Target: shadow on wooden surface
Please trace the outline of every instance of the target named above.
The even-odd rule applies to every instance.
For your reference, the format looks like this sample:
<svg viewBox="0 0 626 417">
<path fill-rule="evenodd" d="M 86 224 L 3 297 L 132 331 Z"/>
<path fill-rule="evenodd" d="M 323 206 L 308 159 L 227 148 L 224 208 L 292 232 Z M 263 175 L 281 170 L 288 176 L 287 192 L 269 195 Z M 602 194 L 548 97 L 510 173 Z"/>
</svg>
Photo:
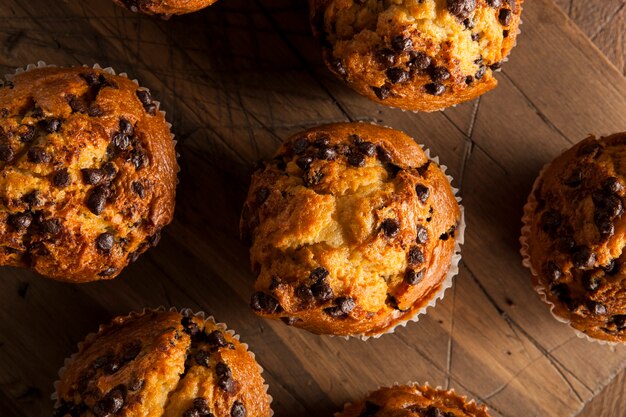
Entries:
<svg viewBox="0 0 626 417">
<path fill-rule="evenodd" d="M 379 106 L 360 97 L 333 79 L 321 64 L 319 47 L 308 31 L 306 2 L 289 0 L 224 0 L 201 12 L 165 21 L 132 15 L 105 1 L 58 2 L 6 0 L 0 14 L 0 70 L 7 71 L 41 59 L 58 65 L 101 64 L 136 77 L 161 100 L 179 141 L 181 170 L 175 219 L 160 243 L 114 281 L 74 286 L 47 281 L 24 271 L 4 267 L 0 284 L 0 411 L 33 417 L 50 415 L 49 393 L 59 367 L 84 336 L 117 314 L 162 305 L 204 310 L 235 329 L 257 355 L 274 400 L 277 416 L 326 416 L 377 386 L 414 380 L 454 388 L 490 405 L 493 416 L 574 416 L 624 365 L 626 349 L 602 346 L 578 339 L 568 327 L 556 322 L 531 289 L 528 272 L 521 266 L 518 239 L 522 206 L 540 166 L 588 133 L 626 130 L 626 82 L 549 0 L 527 1 L 520 44 L 499 77 L 499 88 L 475 101 L 435 114 L 413 114 Z M 427 315 L 390 335 L 366 342 L 316 336 L 256 317 L 248 307 L 253 278 L 248 267 L 246 246 L 238 239 L 238 216 L 254 161 L 270 157 L 283 138 L 314 124 L 350 120 L 372 121 L 403 130 L 440 156 L 462 191 L 468 224 L 461 273 L 444 300 Z"/>
</svg>

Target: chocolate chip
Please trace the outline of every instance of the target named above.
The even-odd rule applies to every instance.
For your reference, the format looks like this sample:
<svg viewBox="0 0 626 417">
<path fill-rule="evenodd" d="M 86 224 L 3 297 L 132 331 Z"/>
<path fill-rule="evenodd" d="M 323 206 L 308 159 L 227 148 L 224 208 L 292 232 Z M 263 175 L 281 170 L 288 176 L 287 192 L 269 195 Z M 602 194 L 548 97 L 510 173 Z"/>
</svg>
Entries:
<svg viewBox="0 0 626 417">
<path fill-rule="evenodd" d="M 588 291 L 593 291 L 597 290 L 600 286 L 602 282 L 602 280 L 598 277 L 596 277 L 590 274 L 586 273 L 582 278 L 582 284 L 584 288 Z"/>
<path fill-rule="evenodd" d="M 145 382 L 143 379 L 135 378 L 133 379 L 132 379 L 128 386 L 128 389 L 131 391 L 137 391 L 142 388 Z"/>
<path fill-rule="evenodd" d="M 345 77 L 347 74 L 347 72 L 345 68 L 342 60 L 338 58 L 334 58 L 329 61 L 330 67 L 338 74 Z"/>
<path fill-rule="evenodd" d="M 156 113 L 156 105 L 153 103 L 150 92 L 146 90 L 137 90 L 136 95 L 142 104 L 146 112 L 147 112 L 151 115 L 155 115 Z"/>
<path fill-rule="evenodd" d="M 570 176 L 563 180 L 563 184 L 570 187 L 577 187 L 581 185 L 583 180 L 583 174 L 582 169 L 578 168 L 575 168 L 570 175 Z"/>
<path fill-rule="evenodd" d="M 620 266 L 619 262 L 614 259 L 607 264 L 608 265 L 602 266 L 602 268 L 606 275 L 612 276 L 613 275 L 618 274 L 620 270 Z"/>
<path fill-rule="evenodd" d="M 117 149 L 122 151 L 126 150 L 130 148 L 131 144 L 130 138 L 126 135 L 120 132 L 116 132 L 112 137 L 112 141 L 111 142 L 113 146 Z"/>
<path fill-rule="evenodd" d="M 404 69 L 393 67 L 395 68 L 390 68 L 386 70 L 386 75 L 389 80 L 394 84 L 401 83 L 405 82 L 409 80 L 409 74 L 408 72 L 403 70 Z"/>
<path fill-rule="evenodd" d="M 107 232 L 100 234 L 96 239 L 96 248 L 100 251 L 106 253 L 111 252 L 109 251 L 113 248 L 114 242 L 114 236 L 110 233 L 105 233 Z"/>
<path fill-rule="evenodd" d="M 213 331 L 207 335 L 207 342 L 211 344 L 212 345 L 219 347 L 225 347 L 227 344 L 226 340 L 222 332 L 218 330 L 214 330 L 216 331 Z"/>
<path fill-rule="evenodd" d="M 145 196 L 145 190 L 141 182 L 137 181 L 133 181 L 135 182 L 132 182 L 131 187 L 132 191 L 136 194 L 141 198 L 144 198 Z"/>
<path fill-rule="evenodd" d="M 429 83 L 424 86 L 426 92 L 429 94 L 437 96 L 441 95 L 446 92 L 446 88 L 444 85 L 437 83 Z"/>
<path fill-rule="evenodd" d="M 313 142 L 313 145 L 319 148 L 329 146 L 331 140 L 329 135 L 325 133 L 319 133 L 315 138 Z"/>
<path fill-rule="evenodd" d="M 389 87 L 386 85 L 384 85 L 380 87 L 371 87 L 376 96 L 379 100 L 385 100 L 389 97 L 391 92 L 390 91 Z"/>
<path fill-rule="evenodd" d="M 508 30 L 503 30 L 503 38 L 508 38 L 508 37 L 510 33 L 511 32 L 507 29 Z"/>
<path fill-rule="evenodd" d="M 316 300 L 323 302 L 332 299 L 334 296 L 332 289 L 328 283 L 321 281 L 319 281 L 311 286 L 311 291 Z"/>
<path fill-rule="evenodd" d="M 209 361 L 210 355 L 207 351 L 203 350 L 200 350 L 195 353 L 194 358 L 195 362 L 200 366 L 207 367 L 209 367 Z"/>
<path fill-rule="evenodd" d="M 499 8 L 502 4 L 502 0 L 487 0 L 487 4 L 492 7 L 495 8 Z"/>
<path fill-rule="evenodd" d="M 314 159 L 312 156 L 306 155 L 305 156 L 299 157 L 296 161 L 296 165 L 301 169 L 305 171 L 309 169 L 311 164 L 312 163 Z"/>
<path fill-rule="evenodd" d="M 391 47 L 397 52 L 402 52 L 410 50 L 413 48 L 413 44 L 411 38 L 407 37 L 404 37 L 403 35 L 399 35 L 394 37 L 391 39 Z"/>
<path fill-rule="evenodd" d="M 424 70 L 428 68 L 431 64 L 432 60 L 427 54 L 421 51 L 416 52 L 411 52 L 411 60 L 409 61 L 409 65 L 412 69 L 419 70 Z"/>
<path fill-rule="evenodd" d="M 586 304 L 590 312 L 595 315 L 603 315 L 607 314 L 607 309 L 605 305 L 595 301 L 589 300 Z"/>
<path fill-rule="evenodd" d="M 396 61 L 396 53 L 390 49 L 386 48 L 384 49 L 378 50 L 375 55 L 376 60 L 384 66 L 386 67 L 390 67 L 394 65 Z"/>
<path fill-rule="evenodd" d="M 92 190 L 87 199 L 86 204 L 87 208 L 94 214 L 97 215 L 101 214 L 104 209 L 106 205 L 106 201 L 110 193 L 110 191 L 102 186 L 98 186 Z"/>
<path fill-rule="evenodd" d="M 37 190 L 35 190 L 31 192 L 26 194 L 22 197 L 22 201 L 23 201 L 30 206 L 30 208 L 36 207 L 41 205 L 42 204 L 40 200 L 40 192 Z"/>
<path fill-rule="evenodd" d="M 477 71 L 474 75 L 475 79 L 479 80 L 483 78 L 486 72 L 486 68 L 484 65 L 480 65 Z"/>
<path fill-rule="evenodd" d="M 419 247 L 415 246 L 409 250 L 408 257 L 408 261 L 409 265 L 417 265 L 421 264 L 425 262 L 425 258 L 423 253 L 421 249 Z"/>
<path fill-rule="evenodd" d="M 450 73 L 447 69 L 447 68 L 440 66 L 435 66 L 437 67 L 432 67 L 430 71 L 430 75 L 431 79 L 435 82 L 439 82 L 444 81 L 450 78 Z"/>
<path fill-rule="evenodd" d="M 511 22 L 512 13 L 510 9 L 500 9 L 498 16 L 498 19 L 500 23 L 504 26 L 509 26 Z"/>
<path fill-rule="evenodd" d="M 613 194 L 617 194 L 621 192 L 624 188 L 619 179 L 615 177 L 609 177 L 603 182 L 602 187 L 605 192 Z"/>
<path fill-rule="evenodd" d="M 287 325 L 289 326 L 293 326 L 296 322 L 300 321 L 300 319 L 296 317 L 283 317 L 279 318 Z"/>
<path fill-rule="evenodd" d="M 608 217 L 604 216 L 599 216 L 601 217 L 595 219 L 599 234 L 602 239 L 606 239 L 614 235 L 615 231 L 615 227 L 613 222 Z"/>
<path fill-rule="evenodd" d="M 309 144 L 308 140 L 305 138 L 299 138 L 293 142 L 292 146 L 292 150 L 294 154 L 299 155 L 305 152 Z"/>
<path fill-rule="evenodd" d="M 99 276 L 106 277 L 110 276 L 116 273 L 117 272 L 117 268 L 113 267 L 109 267 L 98 273 Z"/>
<path fill-rule="evenodd" d="M 46 234 L 51 236 L 55 236 L 59 234 L 61 230 L 61 225 L 60 220 L 56 219 L 49 219 L 41 222 L 40 226 L 41 226 L 42 231 Z"/>
<path fill-rule="evenodd" d="M 210 414 L 210 410 L 208 401 L 204 398 L 200 397 L 198 397 L 194 399 L 193 403 L 193 407 L 198 411 L 201 416 L 207 416 Z"/>
<path fill-rule="evenodd" d="M 0 144 L 0 161 L 3 162 L 10 162 L 14 157 L 14 152 L 10 145 L 6 144 Z"/>
<path fill-rule="evenodd" d="M 135 359 L 141 351 L 142 347 L 141 341 L 137 340 L 124 345 L 121 355 L 121 358 L 124 363 L 127 363 Z"/>
<path fill-rule="evenodd" d="M 585 156 L 589 155 L 593 157 L 597 154 L 597 153 L 601 148 L 601 146 L 597 141 L 593 140 L 587 143 L 586 143 L 578 148 L 577 152 L 577 156 Z"/>
<path fill-rule="evenodd" d="M 311 289 L 305 285 L 301 283 L 295 290 L 295 295 L 306 304 L 311 303 L 314 299 L 314 297 Z"/>
<path fill-rule="evenodd" d="M 68 186 L 71 182 L 71 178 L 67 170 L 68 169 L 63 168 L 63 169 L 56 171 L 52 179 L 52 181 L 53 185 L 59 188 L 63 188 Z"/>
<path fill-rule="evenodd" d="M 100 169 L 90 168 L 81 169 L 82 177 L 85 184 L 92 185 L 96 185 L 102 182 L 104 178 L 104 173 Z"/>
<path fill-rule="evenodd" d="M 623 212 L 623 204 L 621 198 L 615 195 L 605 195 L 601 197 L 597 197 L 596 192 L 591 196 L 594 200 L 594 204 L 602 211 L 602 213 L 612 218 L 621 215 Z"/>
<path fill-rule="evenodd" d="M 119 123 L 120 134 L 121 133 L 127 136 L 132 136 L 134 132 L 134 130 L 133 126 L 131 122 L 123 118 L 120 118 Z"/>
<path fill-rule="evenodd" d="M 596 261 L 596 257 L 595 253 L 590 250 L 589 248 L 585 247 L 579 247 L 572 255 L 572 260 L 573 264 L 576 268 L 583 269 L 592 267 Z"/>
<path fill-rule="evenodd" d="M 371 142 L 365 141 L 361 141 L 357 146 L 358 150 L 363 154 L 370 157 L 375 155 L 376 153 L 376 145 L 375 145 Z"/>
<path fill-rule="evenodd" d="M 200 415 L 199 411 L 195 408 L 192 408 L 194 407 L 188 409 L 183 413 L 183 417 L 200 417 Z"/>
<path fill-rule="evenodd" d="M 121 365 L 117 358 L 111 356 L 107 362 L 103 367 L 104 372 L 109 375 L 111 375 L 115 373 L 120 369 Z"/>
<path fill-rule="evenodd" d="M 494 63 L 490 65 L 489 64 L 489 68 L 493 71 L 495 71 L 501 68 L 502 66 L 502 61 Z"/>
<path fill-rule="evenodd" d="M 123 387 L 117 387 L 112 390 L 104 397 L 100 400 L 95 403 L 93 407 L 93 412 L 96 417 L 107 417 L 118 412 L 123 407 L 125 394 Z"/>
<path fill-rule="evenodd" d="M 326 268 L 322 267 L 317 267 L 313 270 L 312 270 L 309 276 L 309 279 L 314 282 L 319 282 L 327 278 L 329 274 L 328 270 Z"/>
<path fill-rule="evenodd" d="M 45 151 L 43 147 L 39 146 L 33 146 L 28 150 L 27 157 L 28 161 L 34 163 L 49 163 L 53 157 Z"/>
<path fill-rule="evenodd" d="M 548 261 L 544 268 L 544 273 L 551 283 L 559 279 L 562 275 L 562 271 L 554 261 Z"/>
<path fill-rule="evenodd" d="M 463 20 L 463 26 L 467 29 L 473 29 L 475 25 L 474 22 L 472 18 L 467 18 Z M 472 37 L 474 36 L 473 34 Z"/>
<path fill-rule="evenodd" d="M 426 410 L 426 413 L 423 415 L 426 417 L 445 417 L 443 411 L 433 406 L 429 406 Z"/>
<path fill-rule="evenodd" d="M 246 417 L 246 409 L 243 403 L 237 400 L 233 403 L 231 410 L 231 414 L 230 412 L 231 417 Z"/>
<path fill-rule="evenodd" d="M 323 160 L 335 160 L 338 155 L 336 151 L 332 148 L 327 147 L 323 147 L 318 150 L 317 154 L 317 158 Z"/>
<path fill-rule="evenodd" d="M 447 0 L 447 8 L 450 13 L 455 16 L 461 19 L 465 19 L 475 10 L 476 6 L 476 0 Z"/>
<path fill-rule="evenodd" d="M 417 184 L 415 188 L 416 192 L 416 194 L 421 203 L 424 204 L 428 200 L 430 193 L 430 189 L 426 186 L 421 184 Z"/>
<path fill-rule="evenodd" d="M 417 230 L 416 237 L 416 241 L 421 244 L 423 244 L 427 243 L 428 239 L 428 230 L 423 226 L 422 225 L 418 225 L 416 229 Z"/>
<path fill-rule="evenodd" d="M 54 133 L 59 131 L 61 127 L 62 123 L 60 119 L 58 119 L 54 118 L 47 121 L 45 126 L 45 130 L 49 133 Z"/>
<path fill-rule="evenodd" d="M 148 159 L 144 152 L 141 150 L 137 149 L 133 149 L 131 153 L 130 160 L 134 166 L 136 170 L 138 170 L 148 164 Z"/>
<path fill-rule="evenodd" d="M 281 310 L 280 306 L 277 299 L 272 296 L 262 292 L 257 292 L 252 295 L 251 306 L 253 310 L 267 314 L 273 314 Z"/>
<path fill-rule="evenodd" d="M 392 156 L 390 152 L 385 149 L 381 146 L 377 146 L 377 156 L 380 161 L 384 163 L 390 163 L 392 160 Z"/>
<path fill-rule="evenodd" d="M 359 152 L 352 152 L 348 157 L 348 161 L 351 166 L 357 167 L 361 167 L 365 166 L 366 160 L 365 161 L 365 156 L 363 153 Z"/>
<path fill-rule="evenodd" d="M 472 84 L 474 81 L 474 77 L 472 76 L 467 76 L 465 80 L 465 83 L 468 85 Z"/>
<path fill-rule="evenodd" d="M 20 141 L 23 143 L 31 143 L 33 140 L 35 136 L 35 127 L 30 125 L 25 125 L 26 131 L 21 134 L 20 137 Z"/>
<path fill-rule="evenodd" d="M 197 335 L 200 331 L 200 329 L 198 325 L 191 317 L 186 316 L 181 320 L 181 324 L 183 328 L 183 331 L 193 337 Z"/>
<path fill-rule="evenodd" d="M 616 325 L 617 329 L 621 331 L 622 330 L 626 329 L 626 315 L 613 315 L 610 321 L 611 323 Z"/>
<path fill-rule="evenodd" d="M 104 115 L 104 111 L 100 106 L 95 103 L 91 103 L 87 111 L 88 116 L 93 117 L 100 117 Z"/>
<path fill-rule="evenodd" d="M 345 313 L 346 314 L 350 313 L 356 306 L 356 303 L 354 299 L 350 297 L 341 297 L 336 299 L 335 303 L 340 307 L 341 311 Z"/>
<path fill-rule="evenodd" d="M 400 226 L 397 220 L 387 218 L 389 219 L 384 219 L 382 223 L 381 224 L 381 229 L 385 235 L 386 237 L 393 238 L 397 236 L 400 230 Z"/>
<path fill-rule="evenodd" d="M 14 229 L 19 232 L 25 231 L 31 225 L 33 218 L 32 214 L 29 212 L 23 212 L 21 213 L 12 214 L 8 216 L 8 224 Z"/>
<path fill-rule="evenodd" d="M 411 268 L 407 268 L 407 269 L 404 276 L 404 281 L 409 285 L 417 285 L 422 280 L 424 275 L 424 271 L 423 269 L 418 271 L 416 271 Z"/>
<path fill-rule="evenodd" d="M 560 226 L 561 222 L 561 217 L 560 213 L 554 210 L 546 210 L 542 215 L 540 219 L 540 225 L 543 231 L 549 233 L 554 232 Z"/>
<path fill-rule="evenodd" d="M 220 362 L 216 366 L 215 370 L 218 378 L 218 387 L 227 392 L 231 391 L 233 387 L 232 371 L 226 363 Z"/>
</svg>

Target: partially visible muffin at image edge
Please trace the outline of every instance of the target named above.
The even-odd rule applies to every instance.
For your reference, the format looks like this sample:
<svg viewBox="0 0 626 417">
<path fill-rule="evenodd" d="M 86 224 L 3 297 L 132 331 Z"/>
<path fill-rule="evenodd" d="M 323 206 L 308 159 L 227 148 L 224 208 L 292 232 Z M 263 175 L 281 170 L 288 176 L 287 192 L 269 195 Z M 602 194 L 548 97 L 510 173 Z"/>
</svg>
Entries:
<svg viewBox="0 0 626 417">
<path fill-rule="evenodd" d="M 422 386 L 414 384 L 381 388 L 369 394 L 361 401 L 346 405 L 343 411 L 336 413 L 334 417 L 490 417 L 486 406 L 476 404 L 473 400 L 469 400 L 456 394 L 451 390 L 432 388 L 427 385 Z"/>
<path fill-rule="evenodd" d="M 44 276 L 58 280 L 77 283 L 114 278 L 131 261 L 158 242 L 161 229 L 173 219 L 177 166 L 174 144 L 169 127 L 149 92 L 125 77 L 86 67 L 64 68 L 45 67 L 30 70 L 13 76 L 0 89 L 0 265 L 30 268 Z"/>
<path fill-rule="evenodd" d="M 180 15 L 195 12 L 211 5 L 218 0 L 113 0 L 116 4 L 136 13 L 141 13 L 149 15 L 156 15 L 167 18 L 173 15 Z"/>
<path fill-rule="evenodd" d="M 498 84 L 492 73 L 499 68 L 511 50 L 515 46 L 523 0 L 401 0 L 392 2 L 379 0 L 309 0 L 313 30 L 322 43 L 324 59 L 329 69 L 357 92 L 379 103 L 414 111 L 435 111 L 475 98 L 494 88 Z"/>
<path fill-rule="evenodd" d="M 281 319 L 286 323 L 317 333 L 341 335 L 378 335 L 413 317 L 438 294 L 451 266 L 461 216 L 460 209 L 447 178 L 438 165 L 428 157 L 412 139 L 399 131 L 365 123 L 344 123 L 318 127 L 293 136 L 282 145 L 272 160 L 254 173 L 241 218 L 242 236 L 251 242 L 250 256 L 253 269 L 257 275 L 251 306 L 261 316 Z"/>
<path fill-rule="evenodd" d="M 582 141 L 553 160 L 538 177 L 525 209 L 522 237 L 522 252 L 528 265 L 533 270 L 533 283 L 537 289 L 553 307 L 552 313 L 579 331 L 595 339 L 617 342 L 626 342 L 626 272 L 624 268 L 626 257 L 624 250 L 626 234 L 626 220 L 624 214 L 624 198 L 626 194 L 626 132 L 599 138 L 590 137 Z"/>
<path fill-rule="evenodd" d="M 148 311 L 115 318 L 110 325 L 103 326 L 95 336 L 88 337 L 62 370 L 56 389 L 57 403 L 52 417 L 122 416 L 129 417 L 149 416 L 160 417 L 271 417 L 271 398 L 267 393 L 259 366 L 245 344 L 240 343 L 235 335 L 212 321 L 188 314 L 183 314 L 173 311 Z"/>
</svg>

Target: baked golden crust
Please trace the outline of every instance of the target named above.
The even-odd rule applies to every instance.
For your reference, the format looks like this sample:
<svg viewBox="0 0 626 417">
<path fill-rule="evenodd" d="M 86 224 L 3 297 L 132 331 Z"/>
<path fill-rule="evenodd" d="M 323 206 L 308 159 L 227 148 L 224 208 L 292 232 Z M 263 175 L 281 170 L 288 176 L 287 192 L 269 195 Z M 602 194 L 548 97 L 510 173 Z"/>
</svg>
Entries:
<svg viewBox="0 0 626 417">
<path fill-rule="evenodd" d="M 213 322 L 175 312 L 151 311 L 145 313 L 115 318 L 109 326 L 103 327 L 95 337 L 88 338 L 64 370 L 57 388 L 58 401 L 53 417 L 101 417 L 114 415 L 121 417 L 198 417 L 202 416 L 227 417 L 267 417 L 271 415 L 270 399 L 266 392 L 259 366 L 245 345 Z"/>
<path fill-rule="evenodd" d="M 626 133 L 619 133 L 598 139 L 592 136 L 582 141 L 553 160 L 536 181 L 525 211 L 525 222 L 528 227 L 525 239 L 528 246 L 528 255 L 533 271 L 533 282 L 545 295 L 548 301 L 554 305 L 553 313 L 569 321 L 571 326 L 594 338 L 619 342 L 626 342 L 626 273 L 623 268 L 626 256 L 623 252 L 626 241 L 626 221 L 623 211 L 626 177 Z"/>
<path fill-rule="evenodd" d="M 494 88 L 498 84 L 492 72 L 499 68 L 516 42 L 523 0 L 400 0 L 392 2 L 380 0 L 309 0 L 313 30 L 321 40 L 324 48 L 324 59 L 330 70 L 360 94 L 380 103 L 409 110 L 436 111 L 477 97 Z"/>
<path fill-rule="evenodd" d="M 127 78 L 108 74 L 101 70 L 86 68 L 55 68 L 49 67 L 30 70 L 15 76 L 0 91 L 0 265 L 28 267 L 43 275 L 54 279 L 76 283 L 113 278 L 132 260 L 158 241 L 160 230 L 171 221 L 174 209 L 177 166 L 173 140 L 164 117 L 146 91 Z"/>
<path fill-rule="evenodd" d="M 338 335 L 379 334 L 410 318 L 437 293 L 449 270 L 455 246 L 454 232 L 460 221 L 460 209 L 447 179 L 441 170 L 412 139 L 399 131 L 363 123 L 344 123 L 318 127 L 293 136 L 282 145 L 273 161 L 254 173 L 241 218 L 241 234 L 251 240 L 251 264 L 258 274 L 251 306 L 260 315 L 276 318 L 313 332 Z"/>
<path fill-rule="evenodd" d="M 369 394 L 366 398 L 359 402 L 346 405 L 343 411 L 334 415 L 338 417 L 490 417 L 484 405 L 479 406 L 473 401 L 468 401 L 463 397 L 459 396 L 452 391 L 446 391 L 425 386 L 413 385 L 381 388 Z"/>
<path fill-rule="evenodd" d="M 158 15 L 164 17 L 168 17 L 172 15 L 180 15 L 194 12 L 204 8 L 212 4 L 218 0 L 113 0 L 116 4 L 125 8 L 133 12 L 138 12 L 150 15 Z"/>
</svg>

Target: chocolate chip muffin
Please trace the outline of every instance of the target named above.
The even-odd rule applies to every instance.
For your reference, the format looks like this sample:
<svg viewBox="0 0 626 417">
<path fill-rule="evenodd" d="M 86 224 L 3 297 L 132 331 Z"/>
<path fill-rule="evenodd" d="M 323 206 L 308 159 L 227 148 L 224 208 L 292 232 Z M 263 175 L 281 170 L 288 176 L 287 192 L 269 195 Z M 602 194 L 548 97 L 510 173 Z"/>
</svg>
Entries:
<svg viewBox="0 0 626 417">
<path fill-rule="evenodd" d="M 56 390 L 57 402 L 53 417 L 151 416 L 178 417 L 271 417 L 270 402 L 259 366 L 245 344 L 240 343 L 232 331 L 226 331 L 224 326 L 191 314 L 160 310 L 115 318 L 110 325 L 101 327 L 98 333 L 87 338 L 63 369 Z"/>
<path fill-rule="evenodd" d="M 379 0 L 309 0 L 313 30 L 322 42 L 325 62 L 332 72 L 360 94 L 380 103 L 409 110 L 422 111 L 435 111 L 475 98 L 494 88 L 498 84 L 492 73 L 499 68 L 516 42 L 523 0 L 400 0 L 391 2 Z"/>
<path fill-rule="evenodd" d="M 251 306 L 261 316 L 275 318 L 316 333 L 371 336 L 384 333 L 415 316 L 438 295 L 449 274 L 461 223 L 461 211 L 448 180 L 436 162 L 430 159 L 412 139 L 399 131 L 364 123 L 344 123 L 318 127 L 291 137 L 280 147 L 274 159 L 254 173 L 241 218 L 241 234 L 251 241 L 251 264 L 257 275 Z"/>
<path fill-rule="evenodd" d="M 158 242 L 161 229 L 171 221 L 173 216 L 177 166 L 174 145 L 168 123 L 147 91 L 125 77 L 114 75 L 101 69 L 40 67 L 10 77 L 0 89 L 0 265 L 27 267 L 49 278 L 75 283 L 114 278 L 131 261 Z"/>
<path fill-rule="evenodd" d="M 473 400 L 469 401 L 464 397 L 459 396 L 452 391 L 448 391 L 432 388 L 427 385 L 422 386 L 412 384 L 410 385 L 381 388 L 371 393 L 363 401 L 346 405 L 343 411 L 334 415 L 338 417 L 473 417 L 490 417 L 484 405 L 479 406 Z"/>
<path fill-rule="evenodd" d="M 626 133 L 619 133 L 598 139 L 592 136 L 579 143 L 559 156 L 546 167 L 536 181 L 525 209 L 522 253 L 525 258 L 525 263 L 533 271 L 533 283 L 546 301 L 553 305 L 553 313 L 576 329 L 593 338 L 616 342 L 626 342 L 626 271 L 623 266 L 626 261 L 624 251 L 626 232 L 626 218 L 624 214 L 624 198 L 626 194 Z"/>
<path fill-rule="evenodd" d="M 178 15 L 190 13 L 197 11 L 213 4 L 217 0 L 113 0 L 116 4 L 136 13 L 142 13 L 150 15 L 158 15 L 167 18 L 173 15 Z"/>
</svg>

